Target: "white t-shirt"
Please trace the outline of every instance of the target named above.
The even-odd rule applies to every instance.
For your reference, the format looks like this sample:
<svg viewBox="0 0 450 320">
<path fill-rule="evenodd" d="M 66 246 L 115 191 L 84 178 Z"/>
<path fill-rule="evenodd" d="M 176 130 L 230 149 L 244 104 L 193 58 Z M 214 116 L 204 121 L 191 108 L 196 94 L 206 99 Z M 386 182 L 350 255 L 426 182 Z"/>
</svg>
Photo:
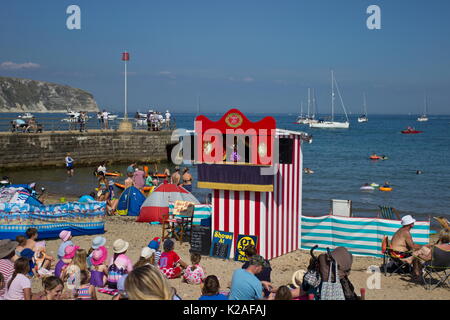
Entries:
<svg viewBox="0 0 450 320">
<path fill-rule="evenodd" d="M 12 282 L 4 297 L 5 300 L 24 300 L 24 294 L 23 290 L 29 288 L 31 288 L 31 282 L 29 278 L 22 274 L 17 274 L 13 281 Z M 6 281 L 5 286 L 8 282 L 9 283 L 10 278 Z"/>
<path fill-rule="evenodd" d="M 65 159 L 66 165 L 72 164 L 73 163 L 73 159 L 70 157 L 66 157 Z"/>
<path fill-rule="evenodd" d="M 108 118 L 109 113 L 107 112 L 103 112 L 102 115 L 103 119 L 105 120 L 109 119 Z"/>
<path fill-rule="evenodd" d="M 168 112 L 165 114 L 166 120 L 170 120 L 171 114 Z"/>
<path fill-rule="evenodd" d="M 105 166 L 101 166 L 101 165 L 97 168 L 97 172 L 102 172 L 106 173 L 106 167 Z"/>
</svg>

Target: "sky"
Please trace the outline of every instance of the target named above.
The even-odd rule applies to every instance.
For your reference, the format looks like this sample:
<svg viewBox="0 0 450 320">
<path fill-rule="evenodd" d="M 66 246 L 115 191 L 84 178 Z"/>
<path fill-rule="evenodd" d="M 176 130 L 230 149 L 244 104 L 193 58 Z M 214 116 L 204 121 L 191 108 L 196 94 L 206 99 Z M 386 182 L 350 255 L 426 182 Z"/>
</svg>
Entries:
<svg viewBox="0 0 450 320">
<path fill-rule="evenodd" d="M 424 110 L 424 95 L 428 96 L 428 114 L 450 114 L 450 0 L 398 0 L 394 1 L 336 0 L 236 0 L 220 1 L 214 0 L 170 1 L 142 0 L 118 1 L 96 0 L 16 0 L 3 3 L 0 13 L 0 75 L 66 84 L 92 93 L 100 108 L 115 111 L 124 110 L 124 64 L 121 60 L 121 51 L 131 52 L 128 67 L 128 111 L 147 111 L 150 107 L 162 110 L 169 109 L 175 112 L 196 112 L 198 96 L 201 112 L 221 112 L 232 106 L 249 113 L 299 113 L 301 100 L 306 105 L 308 87 L 315 88 L 319 113 L 331 113 L 331 90 L 330 69 L 334 70 L 347 111 L 357 115 L 362 112 L 363 92 L 367 97 L 368 114 L 418 114 Z M 81 30 L 69 30 L 66 25 L 68 6 L 75 4 L 81 8 Z M 368 30 L 366 21 L 369 16 L 366 11 L 371 4 L 381 8 L 381 30 Z M 338 103 L 336 112 L 343 111 Z"/>
</svg>

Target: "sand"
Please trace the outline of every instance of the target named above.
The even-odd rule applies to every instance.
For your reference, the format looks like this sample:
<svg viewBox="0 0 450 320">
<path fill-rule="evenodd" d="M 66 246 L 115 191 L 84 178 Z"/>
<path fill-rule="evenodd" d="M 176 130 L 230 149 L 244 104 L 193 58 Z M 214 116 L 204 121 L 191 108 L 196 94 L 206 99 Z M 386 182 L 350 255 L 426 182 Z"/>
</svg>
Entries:
<svg viewBox="0 0 450 320">
<path fill-rule="evenodd" d="M 382 265 L 382 259 L 354 256 L 350 279 L 358 293 L 360 288 L 366 288 L 366 300 L 403 300 L 450 299 L 450 288 L 437 288 L 431 291 L 426 290 L 422 285 L 411 283 L 408 276 L 398 275 L 386 276 L 380 275 L 380 289 L 369 289 L 366 282 L 370 274 L 366 272 L 368 267 L 372 265 L 378 266 Z M 105 217 L 105 236 L 107 240 L 106 246 L 110 254 L 112 253 L 112 244 L 116 239 L 121 238 L 129 242 L 130 246 L 127 254 L 135 263 L 138 259 L 141 250 L 154 236 L 161 236 L 161 226 L 134 222 L 136 217 L 115 217 Z M 309 252 L 304 250 L 298 250 L 271 260 L 272 270 L 272 280 L 275 287 L 290 283 L 294 272 L 299 269 L 306 269 L 309 259 Z M 230 284 L 233 271 L 241 267 L 241 263 L 230 260 L 226 260 L 203 256 L 200 264 L 204 267 L 207 274 L 219 276 L 221 288 L 226 290 Z M 199 286 L 182 283 L 181 279 L 168 280 L 183 300 L 197 300 L 201 293 Z M 189 244 L 176 241 L 175 250 L 185 262 L 190 263 Z M 75 244 L 87 250 L 90 248 L 91 241 L 94 236 L 79 236 L 72 239 Z M 47 252 L 56 257 L 56 253 L 61 241 L 57 240 L 48 240 L 47 245 Z M 42 289 L 39 279 L 33 279 L 33 293 Z M 110 300 L 111 296 L 98 293 L 98 298 L 104 300 Z M 75 199 L 66 199 L 70 201 Z"/>
</svg>

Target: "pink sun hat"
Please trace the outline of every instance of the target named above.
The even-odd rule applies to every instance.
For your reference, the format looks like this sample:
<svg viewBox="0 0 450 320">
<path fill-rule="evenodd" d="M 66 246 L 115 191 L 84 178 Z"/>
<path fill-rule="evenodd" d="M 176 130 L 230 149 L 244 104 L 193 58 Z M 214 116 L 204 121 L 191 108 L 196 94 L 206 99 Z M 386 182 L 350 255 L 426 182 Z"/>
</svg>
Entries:
<svg viewBox="0 0 450 320">
<path fill-rule="evenodd" d="M 98 247 L 100 248 L 94 250 L 91 256 L 91 263 L 94 265 L 101 265 L 107 258 L 108 253 L 107 249 L 103 246 Z"/>
<path fill-rule="evenodd" d="M 66 242 L 71 236 L 71 231 L 65 230 L 64 230 L 60 232 L 59 237 L 63 242 Z"/>
<path fill-rule="evenodd" d="M 70 246 L 70 245 L 65 248 L 65 254 L 63 258 L 66 259 L 72 259 L 75 255 L 76 252 L 79 248 L 79 246 Z"/>
</svg>

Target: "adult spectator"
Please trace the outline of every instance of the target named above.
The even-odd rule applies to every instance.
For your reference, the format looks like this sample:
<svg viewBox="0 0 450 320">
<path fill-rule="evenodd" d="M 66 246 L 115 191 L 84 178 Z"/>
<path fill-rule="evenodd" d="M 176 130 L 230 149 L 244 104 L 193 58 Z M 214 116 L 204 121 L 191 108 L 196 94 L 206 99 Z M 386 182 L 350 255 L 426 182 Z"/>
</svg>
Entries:
<svg viewBox="0 0 450 320">
<path fill-rule="evenodd" d="M 3 276 L 5 283 L 5 288 L 0 289 L 0 300 L 3 300 L 6 292 L 6 281 L 11 277 L 14 272 L 14 262 L 13 262 L 15 254 L 15 250 L 18 244 L 16 241 L 12 241 L 8 239 L 0 240 L 0 272 Z"/>
<path fill-rule="evenodd" d="M 6 289 L 7 290 L 4 296 L 4 300 L 31 300 L 31 281 L 26 275 L 30 272 L 30 268 L 29 259 L 22 257 L 15 261 L 14 266 L 14 271 L 10 278 L 7 281 Z"/>
<path fill-rule="evenodd" d="M 74 161 L 72 157 L 71 159 L 70 153 L 67 153 L 65 159 L 65 161 L 67 173 L 69 176 L 73 176 L 74 174 Z"/>
<path fill-rule="evenodd" d="M 139 166 L 133 174 L 133 182 L 135 187 L 139 189 L 142 189 L 145 185 L 145 173 Z"/>
<path fill-rule="evenodd" d="M 259 255 L 253 255 L 249 260 L 249 266 L 245 269 L 240 268 L 234 271 L 232 278 L 229 300 L 256 300 L 263 299 L 263 287 L 261 281 L 255 276 L 263 270 L 264 264 L 264 258 Z"/>
<path fill-rule="evenodd" d="M 272 269 L 269 261 L 268 260 L 264 260 L 264 265 L 262 271 L 256 275 L 256 276 L 262 283 L 264 287 L 264 296 L 267 297 L 269 296 L 271 292 L 268 288 L 270 287 L 271 283 L 271 273 Z M 244 251 L 245 253 L 247 258 L 249 259 L 253 256 L 257 255 L 257 251 L 255 246 L 252 245 L 248 245 Z M 242 269 L 247 269 L 249 265 L 249 261 L 247 261 L 243 264 Z"/>
<path fill-rule="evenodd" d="M 412 265 L 413 269 L 412 275 L 414 280 L 419 280 L 420 276 L 421 269 L 421 265 L 419 259 L 415 257 L 422 246 L 414 243 L 410 232 L 414 225 L 416 221 L 411 215 L 405 215 L 401 220 L 402 227 L 393 235 L 391 242 L 391 249 L 397 253 L 401 257 L 400 259 Z"/>
</svg>

